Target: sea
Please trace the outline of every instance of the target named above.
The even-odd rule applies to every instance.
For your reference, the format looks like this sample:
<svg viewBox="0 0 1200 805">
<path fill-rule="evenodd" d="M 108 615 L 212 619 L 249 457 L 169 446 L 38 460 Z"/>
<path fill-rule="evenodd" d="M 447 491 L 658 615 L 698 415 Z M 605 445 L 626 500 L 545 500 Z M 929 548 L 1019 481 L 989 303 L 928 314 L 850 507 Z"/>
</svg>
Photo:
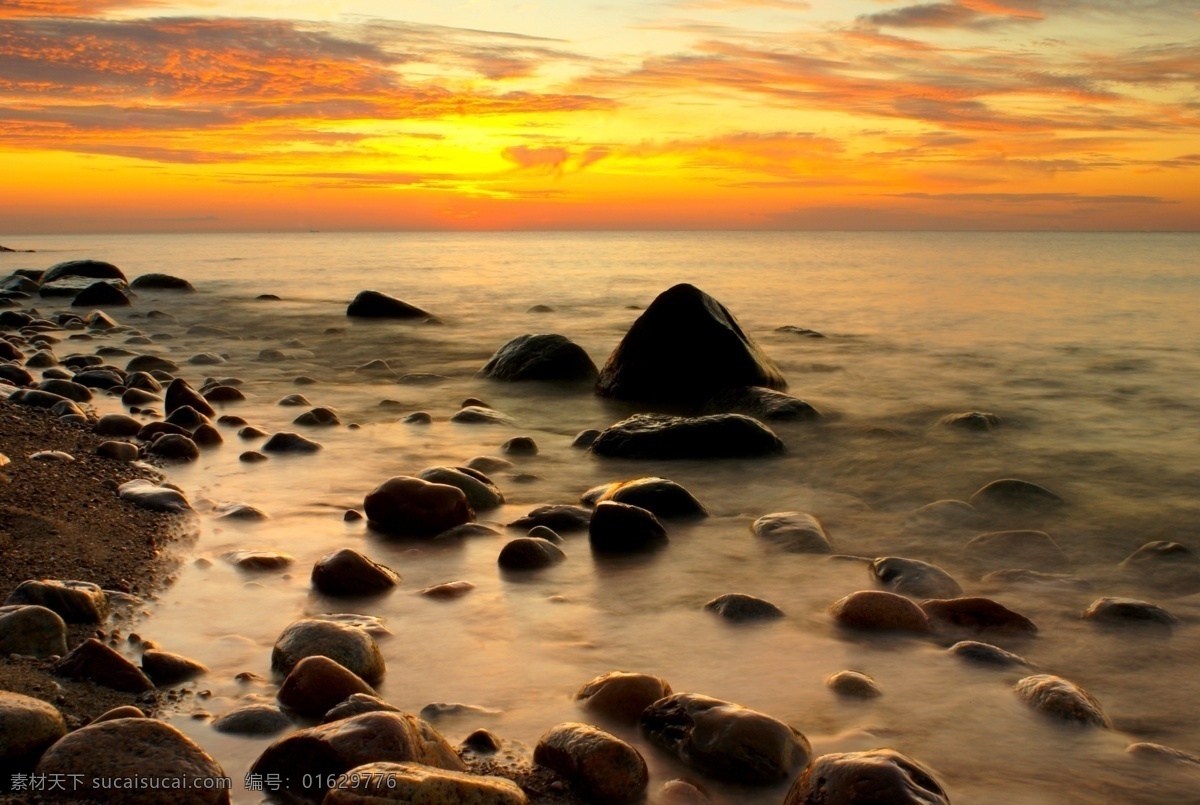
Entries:
<svg viewBox="0 0 1200 805">
<path fill-rule="evenodd" d="M 222 425 L 225 443 L 167 471 L 201 512 L 172 584 L 142 607 L 135 631 L 212 669 L 168 718 L 221 762 L 235 784 L 234 802 L 259 802 L 243 777 L 272 738 L 230 737 L 211 728 L 212 718 L 249 703 L 274 701 L 270 648 L 286 625 L 305 616 L 344 613 L 379 619 L 391 634 L 379 640 L 388 668 L 378 694 L 406 712 L 447 701 L 487 708 L 435 722 L 452 744 L 483 727 L 525 753 L 556 723 L 589 719 L 572 698 L 583 683 L 615 669 L 661 675 L 673 688 L 735 702 L 787 722 L 806 734 L 816 755 L 891 747 L 930 767 L 955 803 L 1171 803 L 1200 801 L 1200 767 L 1126 752 L 1132 743 L 1149 742 L 1200 755 L 1200 592 L 1132 576 L 1119 565 L 1143 544 L 1162 539 L 1200 548 L 1200 234 L 999 232 L 313 233 L 6 237 L 6 245 L 37 249 L 35 254 L 0 254 L 0 274 L 88 257 L 115 263 L 130 277 L 157 271 L 189 279 L 197 293 L 147 292 L 112 316 L 152 340 L 128 349 L 172 358 L 195 387 L 209 377 L 240 379 L 248 400 L 221 408 L 269 432 L 298 430 L 325 446 L 319 453 L 245 464 L 238 455 L 261 445 Z M 575 341 L 600 366 L 656 295 L 685 281 L 723 302 L 820 419 L 769 423 L 788 449 L 778 457 L 672 461 L 601 458 L 571 445 L 576 434 L 651 408 L 597 397 L 586 387 L 484 380 L 476 374 L 501 345 L 525 333 L 558 333 Z M 1036 636 L 975 635 L 1025 657 L 1030 667 L 978 666 L 946 651 L 953 639 L 850 631 L 837 627 L 827 608 L 846 594 L 880 587 L 863 560 L 890 556 L 933 562 L 956 578 L 968 596 L 988 596 L 1034 621 Z M 654 554 L 615 561 L 592 556 L 585 533 L 565 535 L 566 562 L 531 574 L 502 574 L 496 560 L 515 519 L 541 504 L 575 503 L 594 485 L 648 476 L 665 477 L 684 486 L 711 511 L 705 520 L 666 523 L 670 545 Z M 507 503 L 478 517 L 504 534 L 443 544 L 389 537 L 343 516 L 384 480 L 499 452 L 513 436 L 532 436 L 540 451 L 492 474 Z M 981 532 L 1005 527 L 1043 529 L 1068 556 L 1070 582 L 1035 585 L 985 579 L 963 546 Z M 914 520 L 913 510 L 937 500 L 962 500 L 1002 477 L 1034 481 L 1067 502 L 1042 518 L 971 527 Z M 322 555 L 347 546 L 395 569 L 404 579 L 390 595 L 335 600 L 313 590 L 309 569 Z M 1012 690 L 1019 678 L 1038 672 L 1062 676 L 1095 695 L 1114 724 L 1111 730 L 1064 722 L 1031 709 Z M 651 769 L 650 803 L 673 777 L 693 780 L 717 803 L 779 803 L 787 787 L 746 788 L 715 781 L 669 757 L 631 729 L 611 728 L 641 751 Z M 810 512 L 826 529 L 840 558 L 780 552 L 753 535 L 750 524 L 765 513 Z M 1129 596 L 1165 607 L 1181 624 L 1106 627 L 1080 617 L 1101 596 Z M 350 319 L 345 307 L 364 288 L 391 294 L 436 315 L 443 324 Z M 770 622 L 733 625 L 703 608 L 725 592 L 771 600 L 786 616 Z M 282 551 L 296 558 L 289 570 L 249 574 L 221 559 L 228 551 Z M 341 426 L 317 429 L 290 424 L 302 410 L 277 404 L 293 393 L 337 410 Z M 864 701 L 836 695 L 824 680 L 845 668 L 873 676 L 883 695 Z M 466 397 L 480 398 L 516 423 L 490 427 L 449 421 Z M 938 424 L 945 415 L 974 411 L 996 414 L 999 426 L 977 432 Z M 460 579 L 476 585 L 468 595 L 448 602 L 417 594 L 424 587 Z M 270 519 L 243 523 L 219 518 L 213 508 L 237 502 L 261 508 Z M 124 343 L 130 332 L 88 344 L 56 344 L 59 355 Z M 119 399 L 100 396 L 93 404 L 100 414 L 122 411 Z M 204 351 L 226 359 L 217 367 L 187 363 Z M 355 371 L 374 359 L 390 364 L 387 375 Z M 416 372 L 440 375 L 429 383 L 396 382 Z M 417 410 L 432 415 L 426 426 L 400 421 Z M 42 311 L 62 309 L 63 300 L 38 300 Z"/>
</svg>

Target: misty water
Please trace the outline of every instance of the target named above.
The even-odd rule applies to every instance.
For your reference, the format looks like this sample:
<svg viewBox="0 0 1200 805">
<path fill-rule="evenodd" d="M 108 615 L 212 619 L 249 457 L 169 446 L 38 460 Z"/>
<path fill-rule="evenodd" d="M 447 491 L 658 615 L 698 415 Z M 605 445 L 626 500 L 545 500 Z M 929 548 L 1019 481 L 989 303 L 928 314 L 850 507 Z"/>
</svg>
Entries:
<svg viewBox="0 0 1200 805">
<path fill-rule="evenodd" d="M 270 648 L 284 626 L 309 614 L 350 612 L 382 618 L 393 635 L 379 640 L 388 668 L 380 696 L 411 713 L 432 702 L 463 702 L 497 711 L 437 722 L 452 744 L 481 726 L 528 749 L 555 723 L 588 719 L 571 698 L 584 681 L 614 669 L 659 674 L 675 689 L 734 701 L 786 721 L 808 735 L 816 754 L 891 746 L 932 767 L 955 803 L 1197 802 L 1200 773 L 1124 753 L 1130 742 L 1149 741 L 1200 754 L 1200 597 L 1123 575 L 1117 564 L 1150 540 L 1175 540 L 1200 551 L 1200 274 L 1197 235 L 957 233 L 311 234 L 45 237 L 29 244 L 38 254 L 0 255 L 0 272 L 87 257 L 114 262 L 129 276 L 160 271 L 189 279 L 198 293 L 143 292 L 133 308 L 112 313 L 155 340 L 132 350 L 169 356 L 196 387 L 208 376 L 241 378 L 248 401 L 221 408 L 269 431 L 298 430 L 325 446 L 319 454 L 242 464 L 239 453 L 261 446 L 222 426 L 225 444 L 167 472 L 196 502 L 246 502 L 271 514 L 266 522 L 234 523 L 205 510 L 173 584 L 148 606 L 137 632 L 212 669 L 192 687 L 213 695 L 188 701 L 170 720 L 216 757 L 237 784 L 270 740 L 222 736 L 192 709 L 215 715 L 274 695 L 273 682 L 238 683 L 242 671 L 270 678 Z M 677 282 L 691 282 L 723 302 L 787 377 L 791 392 L 824 413 L 820 421 L 771 424 L 788 449 L 783 457 L 689 461 L 605 460 L 570 446 L 576 432 L 609 425 L 647 407 L 601 399 L 585 388 L 487 381 L 474 376 L 497 348 L 523 333 L 560 333 L 577 342 L 600 366 L 652 298 Z M 542 503 L 572 503 L 597 483 L 658 475 L 683 484 L 712 512 L 707 520 L 667 523 L 670 545 L 656 554 L 617 561 L 593 558 L 585 533 L 566 536 L 564 564 L 517 577 L 497 570 L 502 538 L 475 538 L 447 545 L 389 537 L 342 518 L 384 479 L 488 455 L 514 435 L 532 436 L 541 450 L 492 475 L 508 502 L 478 518 L 499 528 Z M 1034 637 L 981 636 L 1090 691 L 1114 720 L 1112 732 L 1058 722 L 1022 704 L 1011 688 L 1028 671 L 972 665 L 944 651 L 952 640 L 846 632 L 826 612 L 839 597 L 876 585 L 863 563 L 770 550 L 748 528 L 763 513 L 805 511 L 822 520 L 839 554 L 919 558 L 945 568 L 970 595 L 990 596 L 1038 624 Z M 962 549 L 977 533 L 1009 527 L 1045 529 L 1071 558 L 1070 573 L 1092 583 L 1091 591 L 985 583 Z M 1068 504 L 1052 514 L 969 528 L 914 523 L 910 512 L 937 499 L 965 499 L 989 481 L 1010 476 L 1057 491 Z M 349 546 L 399 571 L 404 583 L 382 598 L 338 600 L 313 592 L 308 573 L 320 555 Z M 664 781 L 680 776 L 700 782 L 717 803 L 778 803 L 787 787 L 747 789 L 719 784 L 673 761 L 632 731 L 612 729 L 641 750 L 651 768 L 650 801 Z M 1130 595 L 1163 605 L 1184 622 L 1173 629 L 1099 627 L 1079 615 L 1102 595 Z M 445 325 L 347 319 L 346 303 L 365 287 L 389 293 L 438 315 Z M 733 626 L 701 607 L 729 591 L 761 596 L 785 610 L 785 619 Z M 288 572 L 245 574 L 219 557 L 235 549 L 279 549 L 297 558 Z M 307 429 L 289 424 L 303 410 L 276 405 L 293 392 L 339 411 L 342 427 Z M 884 694 L 866 701 L 838 697 L 823 680 L 843 668 L 870 673 Z M 510 427 L 450 423 L 466 397 L 479 397 L 517 422 Z M 938 427 L 946 413 L 992 411 L 1004 421 L 990 433 Z M 447 379 L 415 385 L 354 371 L 372 359 L 387 360 L 397 373 L 437 373 Z M 466 597 L 445 602 L 417 594 L 425 586 L 457 580 L 477 585 Z M 123 342 L 126 334 L 55 347 L 60 356 Z M 228 356 L 222 366 L 190 366 L 186 358 L 206 350 Z M 432 414 L 429 426 L 398 421 L 415 410 Z M 187 334 L 196 323 L 226 329 L 230 335 Z M 825 339 L 775 330 L 784 325 L 812 328 Z M 119 400 L 100 396 L 98 413 L 121 411 Z M 285 349 L 288 359 L 259 359 L 269 349 Z M 238 790 L 235 801 L 256 802 L 262 794 Z"/>
</svg>

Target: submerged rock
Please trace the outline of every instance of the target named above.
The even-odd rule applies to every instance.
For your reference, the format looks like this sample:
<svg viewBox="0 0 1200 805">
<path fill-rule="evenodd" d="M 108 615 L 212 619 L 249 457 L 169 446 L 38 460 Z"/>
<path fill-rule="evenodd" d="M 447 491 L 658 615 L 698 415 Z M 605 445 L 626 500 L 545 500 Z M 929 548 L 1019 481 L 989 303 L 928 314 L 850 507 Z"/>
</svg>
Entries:
<svg viewBox="0 0 1200 805">
<path fill-rule="evenodd" d="M 973 411 L 971 412 L 949 414 L 943 417 L 938 421 L 938 425 L 972 431 L 989 431 L 1001 425 L 1001 418 L 994 413 Z"/>
<path fill-rule="evenodd" d="M 802 512 L 780 512 L 764 515 L 753 522 L 750 530 L 758 537 L 788 552 L 801 553 L 832 553 L 831 543 L 821 523 L 812 515 Z"/>
<path fill-rule="evenodd" d="M 450 770 L 433 768 L 423 764 L 382 762 L 367 764 L 354 768 L 343 774 L 323 800 L 323 805 L 385 805 L 389 803 L 444 803 L 448 805 L 524 805 L 529 801 L 521 788 L 511 781 L 497 776 L 479 775 Z"/>
<path fill-rule="evenodd" d="M 706 603 L 703 609 L 715 613 L 732 622 L 744 622 L 762 620 L 774 620 L 784 617 L 784 612 L 774 604 L 763 599 L 748 595 L 737 593 L 730 593 L 718 597 Z"/>
<path fill-rule="evenodd" d="M 561 504 L 555 504 L 537 507 L 522 517 L 508 524 L 508 526 L 527 530 L 539 526 L 544 526 L 560 533 L 566 533 L 588 529 L 592 515 L 592 510 L 580 506 Z"/>
<path fill-rule="evenodd" d="M 752 386 L 725 391 L 711 398 L 704 408 L 704 413 L 740 413 L 760 420 L 777 421 L 798 421 L 821 419 L 821 413 L 809 403 L 787 394 L 767 388 Z"/>
<path fill-rule="evenodd" d="M 851 670 L 842 670 L 826 678 L 825 682 L 826 686 L 839 695 L 861 698 L 872 698 L 880 696 L 882 692 L 874 679 L 863 673 Z"/>
<path fill-rule="evenodd" d="M 1031 665 L 1024 658 L 993 645 L 975 641 L 960 641 L 949 647 L 946 651 L 963 659 L 978 663 L 999 666 L 1026 666 Z"/>
<path fill-rule="evenodd" d="M 316 452 L 322 449 L 322 445 L 296 433 L 288 432 L 280 432 L 272 435 L 263 445 L 261 449 L 265 452 L 306 454 Z"/>
<path fill-rule="evenodd" d="M 1113 624 L 1155 624 L 1169 626 L 1179 625 L 1180 620 L 1165 609 L 1157 605 L 1136 599 L 1115 597 L 1102 597 L 1093 602 L 1081 617 L 1088 620 Z"/>
<path fill-rule="evenodd" d="M 641 551 L 660 547 L 668 541 L 667 533 L 661 524 L 650 511 L 632 505 L 610 501 L 598 503 L 589 523 L 589 542 L 594 551 L 604 553 L 620 553 Z"/>
<path fill-rule="evenodd" d="M 1037 633 L 1037 627 L 1032 621 L 991 599 L 980 597 L 926 600 L 921 603 L 921 607 L 931 620 L 939 625 L 978 631 L 992 631 L 1014 633 Z"/>
<path fill-rule="evenodd" d="M 649 776 L 645 761 L 637 750 L 618 738 L 596 727 L 580 723 L 567 722 L 556 726 L 542 736 L 534 752 L 534 762 L 552 769 L 565 777 L 578 792 L 591 802 L 612 805 L 634 801 L 640 797 L 648 784 Z"/>
<path fill-rule="evenodd" d="M 931 628 L 928 618 L 920 606 L 909 599 L 894 593 L 873 590 L 856 592 L 837 601 L 830 608 L 830 612 L 838 623 L 851 628 L 865 630 L 890 630 L 922 633 L 929 632 Z"/>
<path fill-rule="evenodd" d="M 342 548 L 325 555 L 315 563 L 311 575 L 312 586 L 326 595 L 343 596 L 358 596 L 375 595 L 391 589 L 399 583 L 400 575 L 387 566 L 377 563 L 351 548 Z"/>
<path fill-rule="evenodd" d="M 785 450 L 783 442 L 768 428 L 758 421 L 739 414 L 725 414 L 696 417 L 681 417 L 658 414 L 636 414 L 603 430 L 590 447 L 592 452 L 602 456 L 643 459 L 689 459 L 760 456 L 780 453 Z"/>
<path fill-rule="evenodd" d="M 211 726 L 218 732 L 240 735 L 256 736 L 276 734 L 292 726 L 291 720 L 276 706 L 264 704 L 251 704 L 228 712 L 214 719 Z"/>
<path fill-rule="evenodd" d="M 380 529 L 393 532 L 433 535 L 474 520 L 474 513 L 464 492 L 456 487 L 407 476 L 397 476 L 387 480 L 364 497 L 364 511 L 370 523 Z"/>
<path fill-rule="evenodd" d="M 862 752 L 829 754 L 818 757 L 793 784 L 785 797 L 783 805 L 869 805 L 950 805 L 949 797 L 931 770 L 914 760 L 894 750 L 885 748 Z"/>
<path fill-rule="evenodd" d="M 368 632 L 355 626 L 325 620 L 305 619 L 290 624 L 281 634 L 274 645 L 271 658 L 272 670 L 281 675 L 288 675 L 298 663 L 307 657 L 322 655 L 336 662 L 360 677 L 369 684 L 377 684 L 385 674 L 385 662 L 377 644 Z"/>
<path fill-rule="evenodd" d="M 662 677 L 645 674 L 614 671 L 595 678 L 582 686 L 574 697 L 586 710 L 625 724 L 636 724 L 642 713 L 649 705 L 673 693 L 669 685 Z"/>
<path fill-rule="evenodd" d="M 348 307 L 346 315 L 350 317 L 400 319 L 436 319 L 430 313 L 396 298 L 383 293 L 371 290 L 364 290 L 358 294 Z"/>
<path fill-rule="evenodd" d="M 510 341 L 498 350 L 480 371 L 478 376 L 503 381 L 592 381 L 598 376 L 598 369 L 582 348 L 562 335 L 552 334 L 525 334 Z"/>
<path fill-rule="evenodd" d="M 1059 495 L 1037 484 L 1019 479 L 1002 479 L 989 483 L 974 493 L 970 498 L 970 503 L 977 508 L 997 512 L 1043 512 L 1061 507 L 1065 502 Z"/>
<path fill-rule="evenodd" d="M 1074 684 L 1062 678 L 1045 673 L 1020 679 L 1013 688 L 1020 698 L 1039 711 L 1061 719 L 1108 728 L 1113 727 L 1100 704 L 1091 694 Z"/>
<path fill-rule="evenodd" d="M 504 503 L 504 495 L 500 490 L 483 472 L 467 467 L 432 467 L 421 471 L 417 477 L 430 483 L 443 484 L 456 487 L 464 493 L 471 508 L 476 512 L 496 508 Z"/>
<path fill-rule="evenodd" d="M 488 407 L 480 405 L 467 405 L 451 416 L 450 422 L 469 424 L 511 425 L 515 422 L 509 417 Z"/>
<path fill-rule="evenodd" d="M 582 497 L 582 502 L 593 506 L 605 501 L 610 501 L 632 505 L 649 511 L 659 518 L 707 517 L 709 512 L 687 489 L 672 481 L 655 476 L 605 484 L 588 490 Z"/>
<path fill-rule="evenodd" d="M 498 563 L 501 568 L 508 570 L 530 570 L 544 568 L 564 560 L 566 556 L 558 546 L 545 539 L 533 537 L 519 537 L 506 544 L 499 554 Z"/>
<path fill-rule="evenodd" d="M 277 694 L 277 698 L 282 705 L 299 713 L 315 717 L 321 716 L 344 700 L 355 694 L 375 695 L 375 690 L 356 674 L 328 657 L 316 654 L 300 660 L 286 677 Z"/>
<path fill-rule="evenodd" d="M 1038 570 L 1061 571 L 1069 568 L 1070 562 L 1066 555 L 1054 540 L 1046 532 L 1029 530 L 1010 530 L 982 534 L 969 541 L 963 548 L 968 559 L 990 570 L 1021 568 L 1030 568 Z"/>
<path fill-rule="evenodd" d="M 896 557 L 876 558 L 871 565 L 871 571 L 881 584 L 893 592 L 915 598 L 934 598 L 938 599 L 955 598 L 962 594 L 962 588 L 951 576 L 939 567 L 922 561 Z"/>
</svg>

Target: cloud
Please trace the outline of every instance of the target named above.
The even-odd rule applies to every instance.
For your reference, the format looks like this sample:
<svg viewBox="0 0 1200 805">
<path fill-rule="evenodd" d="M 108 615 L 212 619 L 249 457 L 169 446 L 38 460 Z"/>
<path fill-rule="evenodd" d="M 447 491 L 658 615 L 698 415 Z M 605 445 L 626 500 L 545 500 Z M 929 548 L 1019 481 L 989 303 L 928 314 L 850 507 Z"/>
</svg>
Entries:
<svg viewBox="0 0 1200 805">
<path fill-rule="evenodd" d="M 749 8 L 766 8 L 796 11 L 806 11 L 811 9 L 811 5 L 803 0 L 678 0 L 674 5 L 679 8 L 689 10 L 702 10 L 731 11 L 743 10 Z"/>
<path fill-rule="evenodd" d="M 990 4 L 993 10 L 987 11 L 959 2 L 946 3 L 942 2 L 915 5 L 859 17 L 859 23 L 873 26 L 897 28 L 959 28 L 984 29 L 1014 22 L 1036 20 L 1040 17 L 1014 16 L 1004 13 Z"/>
<path fill-rule="evenodd" d="M 1122 204 L 1177 204 L 1177 201 L 1155 196 L 1109 194 L 1111 195 L 1089 195 L 1073 193 L 936 193 L 910 192 L 908 193 L 890 194 L 891 197 L 935 201 L 974 202 L 989 204 L 1031 204 L 1054 203 Z"/>
<path fill-rule="evenodd" d="M 162 5 L 160 0 L 4 0 L 0 5 L 0 19 L 9 19 L 29 17 L 90 17 L 121 8 L 133 8 Z"/>
</svg>

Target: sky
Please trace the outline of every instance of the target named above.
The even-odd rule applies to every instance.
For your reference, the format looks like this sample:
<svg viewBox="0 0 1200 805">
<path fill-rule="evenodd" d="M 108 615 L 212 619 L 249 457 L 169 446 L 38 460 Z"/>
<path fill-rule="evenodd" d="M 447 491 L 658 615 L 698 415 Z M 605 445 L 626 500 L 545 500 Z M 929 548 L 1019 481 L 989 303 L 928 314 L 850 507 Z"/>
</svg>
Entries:
<svg viewBox="0 0 1200 805">
<path fill-rule="evenodd" d="M 906 230 L 1199 230 L 1200 226 L 1200 3 L 1195 0 L 257 0 L 0 0 L 0 234 L 211 231 L 720 229 Z"/>
</svg>

